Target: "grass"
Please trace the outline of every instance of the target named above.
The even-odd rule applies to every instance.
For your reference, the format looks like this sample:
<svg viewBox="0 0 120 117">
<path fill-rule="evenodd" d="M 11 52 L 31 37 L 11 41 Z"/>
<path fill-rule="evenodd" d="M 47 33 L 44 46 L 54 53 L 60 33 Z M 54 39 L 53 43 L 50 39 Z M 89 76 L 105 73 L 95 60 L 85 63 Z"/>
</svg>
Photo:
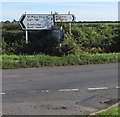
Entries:
<svg viewBox="0 0 120 117">
<path fill-rule="evenodd" d="M 118 117 L 119 116 L 120 117 L 120 107 L 117 107 L 113 108 L 101 113 L 95 117 L 100 117 L 104 115 L 111 117 L 116 117 L 114 116 Z"/>
<path fill-rule="evenodd" d="M 120 53 L 110 53 L 108 54 L 89 54 L 75 55 L 71 55 L 60 57 L 55 56 L 41 55 L 2 55 L 2 68 L 5 69 L 23 68 L 42 67 L 47 66 L 62 66 L 79 65 L 94 64 L 98 64 L 113 63 L 117 63 L 119 60 L 120 62 L 119 57 Z"/>
<path fill-rule="evenodd" d="M 111 109 L 106 111 L 106 112 L 101 113 L 101 115 L 120 115 L 120 107 L 118 107 Z"/>
</svg>

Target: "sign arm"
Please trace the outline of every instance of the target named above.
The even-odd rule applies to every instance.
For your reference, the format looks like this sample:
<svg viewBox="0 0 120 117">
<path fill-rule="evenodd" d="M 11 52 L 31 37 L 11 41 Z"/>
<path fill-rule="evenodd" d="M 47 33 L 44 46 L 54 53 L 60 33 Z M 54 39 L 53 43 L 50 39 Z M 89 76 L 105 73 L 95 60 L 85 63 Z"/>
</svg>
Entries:
<svg viewBox="0 0 120 117">
<path fill-rule="evenodd" d="M 23 15 L 23 16 L 20 22 L 23 28 L 26 29 L 25 25 L 23 23 L 24 18 L 25 20 L 26 15 Z"/>
</svg>

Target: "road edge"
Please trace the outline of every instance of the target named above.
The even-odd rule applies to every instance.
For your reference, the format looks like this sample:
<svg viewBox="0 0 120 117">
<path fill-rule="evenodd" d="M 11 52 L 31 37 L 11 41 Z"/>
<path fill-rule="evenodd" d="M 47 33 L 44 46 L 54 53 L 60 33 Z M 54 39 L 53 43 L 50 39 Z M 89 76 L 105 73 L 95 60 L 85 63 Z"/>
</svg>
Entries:
<svg viewBox="0 0 120 117">
<path fill-rule="evenodd" d="M 91 113 L 88 117 L 93 116 L 91 115 L 96 115 L 106 111 L 115 107 L 118 107 L 120 104 L 120 102 L 117 103 L 111 106 L 106 109 L 101 110 L 96 112 Z"/>
</svg>

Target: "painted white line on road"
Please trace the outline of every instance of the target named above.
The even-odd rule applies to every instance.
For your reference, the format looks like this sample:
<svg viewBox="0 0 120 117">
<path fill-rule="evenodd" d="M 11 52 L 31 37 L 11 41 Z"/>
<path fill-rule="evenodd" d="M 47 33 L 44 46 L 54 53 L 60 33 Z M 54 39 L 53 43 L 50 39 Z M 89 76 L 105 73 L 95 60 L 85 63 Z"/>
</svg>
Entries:
<svg viewBox="0 0 120 117">
<path fill-rule="evenodd" d="M 36 91 L 29 91 L 32 93 L 36 93 Z"/>
<path fill-rule="evenodd" d="M 14 91 L 11 91 L 13 92 L 8 92 L 8 94 L 12 94 L 10 95 L 15 94 L 18 92 Z"/>
<path fill-rule="evenodd" d="M 23 77 L 21 76 L 25 77 L 36 76 L 47 75 L 45 74 L 34 74 L 30 75 L 14 75 L 2 76 L 5 77 Z"/>
<path fill-rule="evenodd" d="M 2 112 L 0 112 L 0 117 L 2 117 Z"/>
<path fill-rule="evenodd" d="M 114 88 L 119 89 L 120 87 L 120 86 L 117 86 Z"/>
<path fill-rule="evenodd" d="M 28 91 L 28 93 L 36 93 L 36 91 L 34 90 L 32 91 Z"/>
<path fill-rule="evenodd" d="M 63 92 L 74 91 L 79 91 L 79 89 L 60 89 L 59 92 Z"/>
<path fill-rule="evenodd" d="M 19 77 L 21 75 L 12 75 L 4 76 L 3 74 L 3 77 Z"/>
<path fill-rule="evenodd" d="M 4 93 L 0 93 L 2 95 L 6 94 Z"/>
<path fill-rule="evenodd" d="M 48 94 L 49 90 L 44 90 L 38 91 L 32 90 L 34 91 L 29 91 L 29 93 L 43 93 L 47 92 Z"/>
<path fill-rule="evenodd" d="M 21 75 L 24 76 L 28 76 L 26 77 L 31 76 L 36 76 L 47 75 L 45 74 L 33 74 L 31 75 Z"/>
<path fill-rule="evenodd" d="M 49 90 L 42 90 L 42 93 L 47 92 L 48 94 Z"/>
<path fill-rule="evenodd" d="M 88 88 L 88 90 L 104 90 L 109 88 L 106 87 L 100 87 L 96 88 Z"/>
</svg>

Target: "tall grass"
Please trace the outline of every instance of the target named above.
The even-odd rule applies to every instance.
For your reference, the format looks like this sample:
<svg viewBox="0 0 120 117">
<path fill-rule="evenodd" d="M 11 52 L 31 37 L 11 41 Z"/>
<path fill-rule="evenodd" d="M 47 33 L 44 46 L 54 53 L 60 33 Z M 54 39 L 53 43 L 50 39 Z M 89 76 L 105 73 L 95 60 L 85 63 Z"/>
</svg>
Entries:
<svg viewBox="0 0 120 117">
<path fill-rule="evenodd" d="M 104 115 L 111 117 L 120 117 L 120 107 L 116 107 L 114 108 L 113 108 L 101 113 L 98 115 L 95 116 L 98 117 L 102 117 L 103 115 L 106 116 Z"/>
<path fill-rule="evenodd" d="M 89 54 L 75 55 L 71 55 L 60 57 L 55 56 L 41 55 L 2 55 L 2 68 L 5 69 L 22 68 L 29 68 L 36 67 L 53 66 L 63 66 L 78 65 L 95 64 L 113 63 L 116 63 L 120 61 L 119 57 L 120 53 L 111 53 L 107 54 Z"/>
</svg>

